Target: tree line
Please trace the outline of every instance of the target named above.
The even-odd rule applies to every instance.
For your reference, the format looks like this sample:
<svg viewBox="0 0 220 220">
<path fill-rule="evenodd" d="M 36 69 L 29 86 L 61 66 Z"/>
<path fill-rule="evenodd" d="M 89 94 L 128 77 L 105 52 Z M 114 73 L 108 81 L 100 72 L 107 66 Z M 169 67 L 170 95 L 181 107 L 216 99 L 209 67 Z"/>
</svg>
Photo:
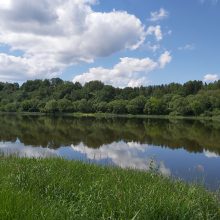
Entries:
<svg viewBox="0 0 220 220">
<path fill-rule="evenodd" d="M 78 82 L 74 83 L 69 81 L 64 81 L 58 77 L 53 79 L 37 80 L 28 80 L 20 86 L 18 83 L 6 83 L 0 82 L 0 111 L 5 112 L 32 112 L 55 113 L 72 113 L 76 112 L 87 113 L 96 113 L 133 114 L 160 115 L 187 116 L 220 116 L 220 80 L 208 84 L 201 81 L 189 81 L 183 84 L 176 83 L 172 83 L 165 85 L 159 85 L 133 88 L 129 87 L 123 88 L 116 88 L 110 85 L 106 85 L 99 81 L 92 81 L 82 85 Z"/>
</svg>

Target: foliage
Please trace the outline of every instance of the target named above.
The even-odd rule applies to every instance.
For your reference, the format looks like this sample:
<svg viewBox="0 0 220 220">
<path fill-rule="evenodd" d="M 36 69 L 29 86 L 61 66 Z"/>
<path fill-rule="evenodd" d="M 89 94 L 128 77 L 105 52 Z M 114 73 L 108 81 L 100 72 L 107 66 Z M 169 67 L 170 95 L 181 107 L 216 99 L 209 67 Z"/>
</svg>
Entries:
<svg viewBox="0 0 220 220">
<path fill-rule="evenodd" d="M 127 114 L 167 115 L 196 116 L 219 116 L 220 106 L 220 80 L 213 83 L 207 84 L 200 81 L 190 81 L 183 84 L 173 83 L 167 85 L 163 85 L 131 88 L 129 87 L 123 88 L 115 88 L 109 85 L 105 85 L 99 81 L 93 81 L 86 83 L 83 87 L 79 82 L 73 83 L 68 81 L 64 81 L 58 78 L 54 78 L 49 80 L 29 80 L 20 86 L 16 83 L 6 83 L 0 82 L 0 111 L 13 112 L 19 111 L 24 112 L 40 112 L 55 113 L 59 112 L 64 113 L 80 112 L 85 113 L 102 112 L 106 112 L 118 114 Z"/>
<path fill-rule="evenodd" d="M 59 111 L 58 104 L 59 103 L 55 100 L 51 100 L 47 102 L 45 106 L 44 111 L 48 113 L 55 113 Z"/>
<path fill-rule="evenodd" d="M 127 112 L 126 108 L 127 102 L 128 101 L 122 100 L 113 100 L 115 101 L 111 101 L 108 105 L 108 112 L 111 112 L 115 114 L 126 114 Z"/>
<path fill-rule="evenodd" d="M 164 115 L 166 111 L 165 104 L 164 105 L 163 100 L 155 97 L 152 97 L 148 99 L 144 107 L 144 113 L 148 115 Z"/>
<path fill-rule="evenodd" d="M 133 99 L 128 103 L 127 108 L 128 113 L 133 114 L 143 114 L 144 107 L 147 100 L 144 96 L 139 96 Z"/>
</svg>

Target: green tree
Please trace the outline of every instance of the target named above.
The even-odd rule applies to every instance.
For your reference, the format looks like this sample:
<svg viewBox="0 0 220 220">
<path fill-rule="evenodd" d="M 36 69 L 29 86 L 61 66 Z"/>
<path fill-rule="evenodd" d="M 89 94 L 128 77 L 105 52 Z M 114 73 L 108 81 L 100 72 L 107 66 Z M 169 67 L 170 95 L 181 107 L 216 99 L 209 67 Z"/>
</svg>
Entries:
<svg viewBox="0 0 220 220">
<path fill-rule="evenodd" d="M 91 102 L 89 102 L 85 99 L 81 99 L 81 100 L 74 102 L 73 103 L 73 108 L 75 112 L 90 113 L 93 111 L 93 105 L 92 107 Z"/>
<path fill-rule="evenodd" d="M 104 112 L 102 113 L 107 112 L 108 108 L 108 103 L 106 102 L 99 102 L 94 104 L 94 108 L 96 112 Z"/>
<path fill-rule="evenodd" d="M 111 102 L 108 105 L 108 112 L 110 112 L 116 114 L 125 114 L 127 113 L 126 104 L 127 106 L 127 101 L 123 100 L 115 100 Z"/>
<path fill-rule="evenodd" d="M 22 112 L 39 112 L 39 108 L 38 107 L 39 101 L 37 100 L 31 99 L 33 100 L 25 100 L 21 103 L 20 108 Z"/>
<path fill-rule="evenodd" d="M 105 85 L 102 90 L 98 91 L 100 92 L 96 94 L 96 98 L 98 102 L 103 101 L 109 102 L 112 101 L 115 97 L 115 88 L 111 86 L 107 85 Z"/>
<path fill-rule="evenodd" d="M 72 102 L 66 99 L 60 99 L 62 100 L 58 100 L 57 103 L 59 112 L 64 112 L 69 113 L 74 111 L 73 105 Z"/>
<path fill-rule="evenodd" d="M 144 109 L 144 113 L 148 115 L 162 115 L 164 114 L 166 110 L 165 105 L 162 100 L 163 99 L 161 99 L 154 97 L 150 97 L 152 98 L 148 99 L 145 105 Z"/>
<path fill-rule="evenodd" d="M 200 90 L 202 89 L 203 83 L 202 81 L 198 81 L 194 80 L 196 81 L 190 81 L 186 82 L 183 86 L 184 95 L 188 96 L 187 95 L 195 94 Z"/>
<path fill-rule="evenodd" d="M 169 107 L 171 111 L 172 116 L 173 115 L 180 115 L 184 116 L 188 115 L 192 115 L 192 111 L 189 105 L 189 104 L 188 100 L 183 97 L 182 97 L 178 95 L 177 95 L 173 97 L 169 104 Z"/>
<path fill-rule="evenodd" d="M 4 111 L 9 112 L 17 112 L 19 107 L 18 103 L 9 103 L 5 105 L 4 110 Z"/>
<path fill-rule="evenodd" d="M 198 116 L 199 115 L 205 112 L 206 111 L 211 110 L 211 104 L 209 100 L 209 97 L 205 96 L 202 96 L 198 94 L 198 95 L 191 96 L 187 97 L 189 103 L 189 107 L 190 107 L 194 115 Z"/>
<path fill-rule="evenodd" d="M 135 98 L 130 101 L 129 102 L 127 106 L 126 106 L 128 113 L 133 114 L 143 114 L 144 109 L 145 105 L 145 104 L 147 100 L 144 96 L 139 96 Z"/>
<path fill-rule="evenodd" d="M 59 112 L 58 102 L 55 100 L 51 100 L 47 102 L 45 106 L 44 111 L 47 113 L 55 113 Z"/>
</svg>

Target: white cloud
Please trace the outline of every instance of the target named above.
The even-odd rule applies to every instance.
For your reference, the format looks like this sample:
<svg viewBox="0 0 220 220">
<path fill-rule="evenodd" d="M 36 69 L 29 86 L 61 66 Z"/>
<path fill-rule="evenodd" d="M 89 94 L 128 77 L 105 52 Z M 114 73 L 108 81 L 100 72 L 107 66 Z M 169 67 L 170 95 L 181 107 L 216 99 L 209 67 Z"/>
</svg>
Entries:
<svg viewBox="0 0 220 220">
<path fill-rule="evenodd" d="M 25 78 L 39 77 L 44 78 L 45 76 L 52 77 L 57 75 L 59 70 L 57 66 L 55 64 L 53 60 L 49 60 L 49 57 L 47 60 L 47 69 L 45 69 L 45 64 L 43 59 L 38 59 L 34 57 L 31 59 L 24 57 L 18 57 L 9 55 L 2 53 L 0 53 L 0 79 L 3 81 L 20 81 Z M 61 67 L 62 65 L 60 62 L 59 66 Z"/>
<path fill-rule="evenodd" d="M 147 77 L 147 73 L 159 68 L 163 68 L 170 62 L 172 58 L 169 52 L 165 51 L 159 58 L 159 59 L 155 61 L 149 58 L 140 59 L 136 58 L 129 58 L 127 57 L 121 58 L 119 63 L 115 65 L 112 69 L 102 68 L 104 67 L 91 68 L 88 72 L 78 75 L 74 77 L 73 82 L 80 82 L 83 84 L 86 82 L 94 80 L 99 80 L 107 84 L 112 85 L 119 87 L 124 87 L 128 86 L 130 87 L 134 87 L 142 85 L 146 85 L 148 81 Z"/>
<path fill-rule="evenodd" d="M 23 0 L 5 0 L 0 2 L 0 42 L 9 46 L 11 50 L 19 50 L 23 52 L 22 56 L 18 57 L 1 53 L 0 65 L 6 68 L 1 67 L 0 76 L 0 80 L 15 80 L 19 78 L 23 79 L 39 77 L 49 77 L 52 75 L 57 75 L 62 72 L 65 68 L 80 62 L 91 62 L 98 57 L 108 56 L 118 51 L 126 49 L 133 50 L 137 48 L 144 42 L 147 35 L 145 27 L 138 18 L 124 11 L 114 11 L 106 13 L 97 12 L 93 11 L 92 6 L 97 1 L 93 0 L 56 0 L 52 1 L 46 0 L 37 1 Z M 155 34 L 158 40 L 163 35 L 158 28 L 149 34 Z"/>
<path fill-rule="evenodd" d="M 154 35 L 155 36 L 157 41 L 159 41 L 163 39 L 163 35 L 161 30 L 161 26 L 159 25 L 155 26 L 149 26 L 146 33 L 148 34 L 146 35 Z"/>
<path fill-rule="evenodd" d="M 170 54 L 170 52 L 166 51 L 160 56 L 159 60 L 160 68 L 164 68 L 167 64 L 171 62 L 172 58 Z"/>
<path fill-rule="evenodd" d="M 194 50 L 195 49 L 195 45 L 193 44 L 186 44 L 186 45 L 178 47 L 178 50 Z"/>
<path fill-rule="evenodd" d="M 11 6 L 11 0 L 2 0 L 4 1 L 0 1 L 0 9 L 9 9 Z"/>
<path fill-rule="evenodd" d="M 216 74 L 206 74 L 203 79 L 204 82 L 213 82 L 218 80 L 219 78 L 220 77 Z"/>
<path fill-rule="evenodd" d="M 154 22 L 157 21 L 162 20 L 168 17 L 169 15 L 168 11 L 167 11 L 163 8 L 162 8 L 158 11 L 151 12 L 151 16 L 150 21 Z"/>
</svg>

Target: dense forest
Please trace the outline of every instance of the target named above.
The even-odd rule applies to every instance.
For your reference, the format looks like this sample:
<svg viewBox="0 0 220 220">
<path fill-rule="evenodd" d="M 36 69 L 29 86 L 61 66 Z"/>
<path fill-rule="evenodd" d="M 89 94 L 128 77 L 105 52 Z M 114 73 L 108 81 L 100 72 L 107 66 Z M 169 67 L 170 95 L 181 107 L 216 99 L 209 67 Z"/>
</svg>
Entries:
<svg viewBox="0 0 220 220">
<path fill-rule="evenodd" d="M 161 85 L 131 88 L 129 87 L 123 88 L 115 88 L 109 85 L 105 85 L 99 81 L 93 81 L 86 83 L 83 87 L 79 82 L 73 83 L 68 81 L 64 81 L 59 78 L 50 79 L 27 81 L 20 86 L 18 83 L 6 83 L 0 82 L 0 112 L 32 112 L 55 113 L 72 113 L 76 112 L 89 113 L 99 113 L 97 112 L 120 114 L 135 114 L 185 116 L 220 116 L 220 80 L 209 84 L 198 81 L 190 81 L 183 84 L 173 83 L 166 85 Z"/>
</svg>

